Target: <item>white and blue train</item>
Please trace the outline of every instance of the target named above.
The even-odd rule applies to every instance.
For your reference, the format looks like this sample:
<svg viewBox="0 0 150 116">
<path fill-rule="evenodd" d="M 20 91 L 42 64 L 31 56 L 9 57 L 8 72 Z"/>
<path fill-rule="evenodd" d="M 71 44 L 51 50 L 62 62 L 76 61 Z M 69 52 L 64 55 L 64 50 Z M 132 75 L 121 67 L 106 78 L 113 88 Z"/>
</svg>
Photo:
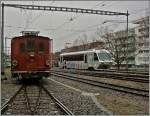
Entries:
<svg viewBox="0 0 150 116">
<path fill-rule="evenodd" d="M 93 49 L 93 50 L 82 51 L 74 52 L 64 53 L 60 54 L 60 58 L 59 67 L 62 68 L 80 69 L 106 69 L 110 68 L 113 62 L 113 59 L 109 51 L 104 49 L 98 50 Z"/>
</svg>

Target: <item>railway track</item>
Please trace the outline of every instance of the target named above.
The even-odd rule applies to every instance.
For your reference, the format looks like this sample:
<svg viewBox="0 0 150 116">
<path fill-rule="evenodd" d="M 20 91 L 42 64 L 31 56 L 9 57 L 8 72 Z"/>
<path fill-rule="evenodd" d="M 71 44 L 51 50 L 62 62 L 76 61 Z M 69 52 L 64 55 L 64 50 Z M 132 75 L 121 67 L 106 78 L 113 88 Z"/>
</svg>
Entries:
<svg viewBox="0 0 150 116">
<path fill-rule="evenodd" d="M 57 99 L 53 96 L 53 94 L 48 91 L 43 85 L 22 85 L 22 87 L 16 92 L 14 96 L 13 96 L 2 106 L 1 110 L 1 114 L 8 115 L 18 115 L 16 114 L 23 115 L 72 115 L 74 114 Z"/>
<path fill-rule="evenodd" d="M 75 76 L 70 75 L 62 73 L 54 72 L 54 70 L 51 74 L 55 76 L 60 77 L 71 80 L 76 81 L 87 84 L 94 86 L 105 88 L 117 91 L 131 94 L 139 96 L 148 97 L 149 97 L 149 90 L 138 89 L 129 87 L 123 86 L 112 84 L 102 82 L 96 81 L 89 79 L 82 78 Z"/>
<path fill-rule="evenodd" d="M 61 70 L 53 70 L 51 71 L 62 72 L 62 71 L 68 73 L 69 72 L 70 73 L 84 75 L 89 76 L 93 76 L 100 77 L 101 76 L 103 78 L 109 78 L 121 80 L 125 80 L 130 81 L 144 83 L 149 83 L 149 81 L 148 77 L 143 78 L 142 75 L 138 76 L 140 75 L 135 76 L 137 75 L 132 76 L 134 75 L 126 75 L 118 73 L 103 72 L 91 71 L 87 71 L 73 70 L 68 70 L 70 71 L 65 70 L 59 71 Z"/>
<path fill-rule="evenodd" d="M 150 73 L 147 71 L 142 71 L 140 72 L 136 71 L 132 71 L 128 70 L 130 71 L 122 70 L 118 71 L 115 69 L 98 69 L 94 71 L 101 71 L 114 72 L 121 73 L 134 74 L 147 75 Z"/>
</svg>

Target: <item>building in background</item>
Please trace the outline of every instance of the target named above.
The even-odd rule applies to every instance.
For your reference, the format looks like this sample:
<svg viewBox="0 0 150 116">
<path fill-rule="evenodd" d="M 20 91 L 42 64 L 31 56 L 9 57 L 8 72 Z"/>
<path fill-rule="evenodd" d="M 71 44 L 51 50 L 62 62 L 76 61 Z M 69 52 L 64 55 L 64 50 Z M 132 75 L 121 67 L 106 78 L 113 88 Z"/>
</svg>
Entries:
<svg viewBox="0 0 150 116">
<path fill-rule="evenodd" d="M 147 68 L 146 67 L 148 68 L 149 64 L 149 18 L 148 16 L 143 18 L 142 18 L 134 21 L 135 24 L 139 24 L 138 25 L 135 29 L 135 33 L 137 37 L 136 40 L 137 40 L 136 43 L 136 52 L 135 63 L 137 67 L 143 67 Z"/>
<path fill-rule="evenodd" d="M 91 49 L 100 49 L 104 48 L 105 45 L 103 44 L 105 44 L 104 41 L 99 41 L 101 40 L 98 41 L 97 39 L 97 41 L 89 43 L 76 46 L 69 47 L 61 50 L 61 53 L 68 52 L 74 52 L 79 51 L 83 51 Z"/>
<path fill-rule="evenodd" d="M 116 31 L 118 32 L 110 33 L 109 35 L 110 40 L 114 40 L 115 42 L 115 46 L 119 51 L 120 52 L 116 55 L 120 55 L 121 56 L 117 58 L 124 59 L 123 63 L 122 61 L 121 63 L 121 67 L 125 67 L 127 63 L 129 68 L 137 68 L 141 67 L 141 68 L 145 67 L 148 68 L 149 66 L 149 17 L 143 17 L 145 18 L 141 18 L 135 21 L 132 22 L 135 24 L 137 24 L 137 26 L 133 28 L 130 28 L 128 32 L 128 41 L 127 38 L 127 34 L 126 30 Z M 109 45 L 111 41 L 107 41 L 106 44 L 106 49 L 110 50 L 111 52 L 111 47 Z M 126 53 L 126 56 L 122 54 Z M 124 58 L 125 57 L 127 58 Z"/>
<path fill-rule="evenodd" d="M 128 32 L 128 41 L 127 38 L 127 32 L 126 30 L 122 30 L 115 32 L 111 33 L 107 33 L 107 36 L 104 36 L 104 37 L 106 44 L 105 48 L 110 51 L 113 55 L 113 57 L 115 58 L 116 64 L 117 62 L 118 60 L 118 64 L 116 65 L 120 65 L 120 67 L 126 67 L 127 63 L 129 68 L 136 66 L 135 65 L 135 52 L 136 48 L 135 41 L 136 39 L 135 32 L 134 28 L 130 28 Z"/>
</svg>

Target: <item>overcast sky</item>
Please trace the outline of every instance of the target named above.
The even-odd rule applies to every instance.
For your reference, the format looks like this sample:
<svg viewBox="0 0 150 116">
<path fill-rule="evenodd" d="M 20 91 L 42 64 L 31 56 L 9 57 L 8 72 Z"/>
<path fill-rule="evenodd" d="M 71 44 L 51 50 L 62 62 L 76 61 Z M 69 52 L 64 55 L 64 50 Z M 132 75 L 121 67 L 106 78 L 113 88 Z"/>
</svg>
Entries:
<svg viewBox="0 0 150 116">
<path fill-rule="evenodd" d="M 115 25 L 115 29 L 114 30 L 124 29 L 126 28 L 126 24 L 118 23 L 118 24 L 111 22 L 113 23 L 102 24 L 104 21 L 109 20 L 126 20 L 126 16 L 108 16 L 102 15 L 86 14 L 74 13 L 50 11 L 39 11 L 23 10 L 16 8 L 12 8 L 6 7 L 5 10 L 5 19 L 4 23 L 5 27 L 5 37 L 9 37 L 10 38 L 12 37 L 21 35 L 20 32 L 26 30 L 33 30 L 40 31 L 40 35 L 44 36 L 48 36 L 49 38 L 53 39 L 53 45 L 54 51 L 58 51 L 64 48 L 66 43 L 72 43 L 70 44 L 71 46 L 74 40 L 82 38 L 83 35 L 86 34 L 89 41 L 91 41 L 93 37 L 98 39 L 98 37 L 95 32 L 96 32 L 97 28 L 99 28 L 103 26 L 109 26 L 109 28 L 114 28 L 114 24 Z M 20 1 L 11 2 L 8 1 L 3 3 L 16 4 L 23 4 L 46 5 L 66 7 L 83 8 L 89 8 L 103 10 L 121 12 L 125 12 L 129 11 L 130 16 L 129 17 L 129 22 L 145 16 L 148 15 L 149 7 L 149 2 L 147 1 L 41 1 L 37 2 L 27 1 L 24 2 Z M 10 40 L 7 41 L 8 45 L 6 46 L 10 46 Z M 132 26 L 130 23 L 128 27 Z M 69 19 L 73 19 L 72 21 Z"/>
</svg>

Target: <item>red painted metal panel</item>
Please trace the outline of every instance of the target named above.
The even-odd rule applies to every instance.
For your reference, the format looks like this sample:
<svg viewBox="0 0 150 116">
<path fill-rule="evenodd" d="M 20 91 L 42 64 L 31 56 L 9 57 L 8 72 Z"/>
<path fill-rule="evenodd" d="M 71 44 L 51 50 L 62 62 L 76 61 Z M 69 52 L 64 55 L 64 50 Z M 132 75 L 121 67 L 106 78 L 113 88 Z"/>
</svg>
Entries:
<svg viewBox="0 0 150 116">
<path fill-rule="evenodd" d="M 28 36 L 18 36 L 20 37 L 16 37 L 12 39 L 11 44 L 11 57 L 12 61 L 16 60 L 18 62 L 17 66 L 13 67 L 12 66 L 12 71 L 46 71 L 50 69 L 50 67 L 46 65 L 46 60 L 52 60 L 50 59 L 49 59 L 51 54 L 51 40 L 47 37 L 37 36 L 33 37 L 32 35 L 32 37 Z M 35 49 L 34 52 L 32 52 L 28 51 L 27 47 L 28 41 L 32 40 L 31 41 L 33 40 L 35 45 Z M 45 49 L 44 53 L 40 54 L 39 51 L 39 44 L 40 42 L 44 43 L 44 47 Z M 20 44 L 23 43 L 25 44 L 26 48 L 25 52 L 21 53 L 20 50 Z"/>
</svg>

